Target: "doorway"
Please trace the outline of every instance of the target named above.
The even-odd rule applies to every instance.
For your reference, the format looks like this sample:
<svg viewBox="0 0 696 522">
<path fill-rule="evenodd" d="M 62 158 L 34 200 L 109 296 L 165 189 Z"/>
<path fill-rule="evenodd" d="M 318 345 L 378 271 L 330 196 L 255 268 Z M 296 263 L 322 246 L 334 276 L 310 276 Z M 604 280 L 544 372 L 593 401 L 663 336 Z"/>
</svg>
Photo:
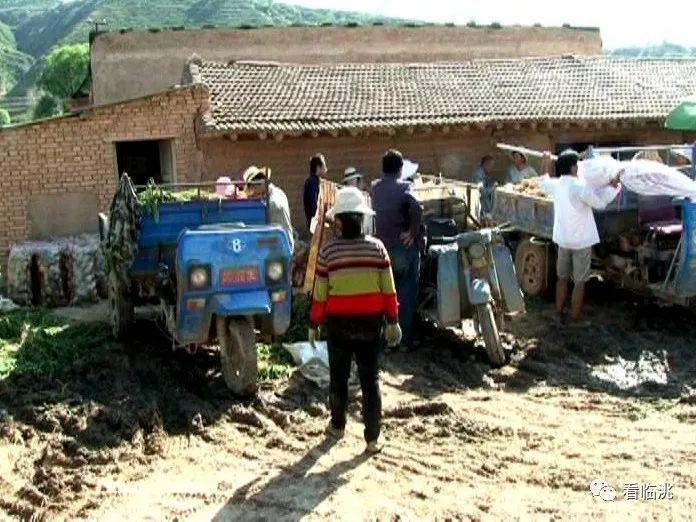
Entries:
<svg viewBox="0 0 696 522">
<path fill-rule="evenodd" d="M 150 140 L 115 142 L 116 149 L 117 169 L 119 179 L 124 173 L 128 174 L 135 185 L 146 185 L 151 178 L 156 183 L 171 183 L 175 182 L 174 169 L 173 139 Z"/>
</svg>

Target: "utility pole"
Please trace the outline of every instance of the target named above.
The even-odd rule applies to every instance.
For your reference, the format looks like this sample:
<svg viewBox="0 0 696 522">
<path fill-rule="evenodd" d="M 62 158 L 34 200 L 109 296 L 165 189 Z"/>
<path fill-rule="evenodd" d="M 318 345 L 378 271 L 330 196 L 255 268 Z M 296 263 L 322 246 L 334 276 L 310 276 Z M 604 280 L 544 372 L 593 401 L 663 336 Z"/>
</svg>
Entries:
<svg viewBox="0 0 696 522">
<path fill-rule="evenodd" d="M 100 20 L 96 20 L 90 19 L 86 20 L 86 23 L 93 24 L 94 28 L 93 33 L 96 33 L 95 34 L 100 32 L 100 26 L 105 26 L 109 24 L 105 18 Z"/>
</svg>

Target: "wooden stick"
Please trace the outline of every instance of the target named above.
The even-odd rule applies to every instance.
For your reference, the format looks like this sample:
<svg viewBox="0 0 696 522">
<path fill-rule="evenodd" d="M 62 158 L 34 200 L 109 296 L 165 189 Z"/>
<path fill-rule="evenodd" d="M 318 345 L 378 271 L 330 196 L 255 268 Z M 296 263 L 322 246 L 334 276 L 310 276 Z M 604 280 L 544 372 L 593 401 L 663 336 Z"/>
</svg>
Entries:
<svg viewBox="0 0 696 522">
<path fill-rule="evenodd" d="M 496 143 L 497 148 L 510 152 L 518 152 L 527 156 L 539 158 L 543 158 L 543 152 L 528 148 L 520 146 L 516 146 L 502 143 Z M 550 159 L 556 162 L 559 156 L 551 154 Z"/>
<path fill-rule="evenodd" d="M 331 234 L 327 234 L 325 226 L 326 220 L 326 214 L 335 202 L 335 196 L 337 189 L 337 185 L 327 180 L 321 179 L 320 192 L 317 204 L 317 210 L 316 217 L 317 221 L 316 228 L 312 236 L 310 246 L 303 290 L 306 293 L 313 293 L 315 278 L 316 266 L 320 249 L 330 238 Z"/>
</svg>

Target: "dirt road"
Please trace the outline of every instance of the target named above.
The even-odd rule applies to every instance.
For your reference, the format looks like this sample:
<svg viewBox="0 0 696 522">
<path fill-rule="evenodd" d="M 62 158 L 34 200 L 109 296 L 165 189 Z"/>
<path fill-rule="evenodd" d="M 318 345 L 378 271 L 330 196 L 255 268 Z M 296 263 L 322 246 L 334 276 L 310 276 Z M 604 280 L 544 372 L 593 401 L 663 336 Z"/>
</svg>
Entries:
<svg viewBox="0 0 696 522">
<path fill-rule="evenodd" d="M 144 334 L 141 352 L 132 353 L 117 345 L 106 347 L 100 363 L 74 369 L 71 374 L 44 381 L 9 377 L 0 384 L 0 518 L 53 518 L 187 520 L 331 520 L 638 519 L 689 519 L 696 511 L 696 450 L 694 444 L 696 413 L 696 321 L 682 312 L 633 305 L 624 297 L 609 301 L 600 293 L 588 311 L 594 327 L 575 330 L 554 327 L 548 317 L 550 304 L 531 302 L 528 317 L 512 325 L 507 339 L 513 363 L 497 371 L 486 365 L 481 347 L 452 336 L 430 336 L 416 354 L 385 354 L 382 377 L 386 450 L 371 459 L 364 455 L 357 394 L 352 404 L 347 436 L 333 444 L 322 435 L 328 419 L 325 394 L 298 376 L 263 387 L 258 399 L 244 404 L 228 397 L 211 353 L 172 357 L 167 348 Z M 592 496 L 588 485 L 595 479 L 606 480 L 617 494 L 613 503 Z M 634 483 L 644 494 L 674 498 L 626 500 L 623 485 Z"/>
</svg>

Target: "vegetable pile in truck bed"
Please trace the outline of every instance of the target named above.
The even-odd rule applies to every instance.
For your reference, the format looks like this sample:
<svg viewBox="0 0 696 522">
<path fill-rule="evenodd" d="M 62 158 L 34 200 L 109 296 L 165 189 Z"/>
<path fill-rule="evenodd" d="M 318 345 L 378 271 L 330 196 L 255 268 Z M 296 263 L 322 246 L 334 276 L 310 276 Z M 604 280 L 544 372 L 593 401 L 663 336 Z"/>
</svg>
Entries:
<svg viewBox="0 0 696 522">
<path fill-rule="evenodd" d="M 219 200 L 220 196 L 216 193 L 195 188 L 181 191 L 172 191 L 158 186 L 151 180 L 143 191 L 138 194 L 137 198 L 140 209 L 145 214 L 151 215 L 157 219 L 159 215 L 159 207 L 162 203 L 169 202 L 184 202 L 198 200 Z"/>
<path fill-rule="evenodd" d="M 519 184 L 511 186 L 513 191 L 519 193 L 537 197 L 546 198 L 547 196 L 544 190 L 542 189 L 540 184 L 541 178 L 537 177 L 522 180 Z"/>
<path fill-rule="evenodd" d="M 141 215 L 152 215 L 157 222 L 159 218 L 159 209 L 161 204 L 167 202 L 183 202 L 201 199 L 212 200 L 219 200 L 219 196 L 214 193 L 195 188 L 183 191 L 172 191 L 156 185 L 152 179 L 143 191 L 137 194 L 129 177 L 125 173 L 121 178 L 117 192 L 112 201 L 109 217 L 109 229 L 106 237 L 102 244 L 105 268 L 112 287 L 129 287 L 128 270 L 135 256 L 138 232 L 137 224 Z"/>
</svg>

